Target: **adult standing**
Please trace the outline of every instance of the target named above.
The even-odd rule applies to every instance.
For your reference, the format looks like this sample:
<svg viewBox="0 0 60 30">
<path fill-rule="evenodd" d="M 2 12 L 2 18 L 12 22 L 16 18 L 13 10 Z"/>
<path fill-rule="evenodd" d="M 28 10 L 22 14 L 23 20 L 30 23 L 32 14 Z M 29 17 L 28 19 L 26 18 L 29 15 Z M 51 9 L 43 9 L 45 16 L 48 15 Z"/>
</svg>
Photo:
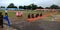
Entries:
<svg viewBox="0 0 60 30">
<path fill-rule="evenodd" d="M 0 14 L 0 27 L 3 28 L 3 16 L 1 11 Z"/>
</svg>

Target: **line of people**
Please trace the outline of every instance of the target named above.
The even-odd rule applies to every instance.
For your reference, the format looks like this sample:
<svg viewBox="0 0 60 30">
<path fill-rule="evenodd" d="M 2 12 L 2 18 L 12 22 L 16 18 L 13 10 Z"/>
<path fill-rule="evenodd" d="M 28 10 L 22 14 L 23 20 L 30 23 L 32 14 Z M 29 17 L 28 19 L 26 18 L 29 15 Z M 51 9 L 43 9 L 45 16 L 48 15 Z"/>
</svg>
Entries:
<svg viewBox="0 0 60 30">
<path fill-rule="evenodd" d="M 30 14 L 29 12 L 28 17 L 29 18 L 37 18 L 39 15 L 41 18 L 42 14 L 43 13 L 39 14 L 37 12 L 36 16 L 35 14 Z"/>
</svg>

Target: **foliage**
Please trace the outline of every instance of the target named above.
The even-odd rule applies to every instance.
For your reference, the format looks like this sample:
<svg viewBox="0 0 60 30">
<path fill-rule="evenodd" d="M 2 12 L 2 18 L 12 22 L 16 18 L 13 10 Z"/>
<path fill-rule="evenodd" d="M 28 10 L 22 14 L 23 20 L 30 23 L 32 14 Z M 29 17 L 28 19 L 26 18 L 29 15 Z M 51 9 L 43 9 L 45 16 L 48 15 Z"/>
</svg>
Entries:
<svg viewBox="0 0 60 30">
<path fill-rule="evenodd" d="M 0 8 L 4 8 L 6 7 L 2 6 Z"/>
<path fill-rule="evenodd" d="M 45 9 L 43 7 L 39 6 L 38 9 Z"/>
<path fill-rule="evenodd" d="M 32 10 L 39 9 L 44 9 L 44 7 L 40 6 L 39 7 L 35 4 L 31 4 L 27 6 L 26 5 L 22 6 L 19 6 L 19 8 L 24 9 L 28 9 Z M 55 4 L 51 5 L 50 7 L 45 7 L 45 9 L 60 9 L 60 7 L 57 5 L 53 5 Z M 7 8 L 17 8 L 17 6 L 16 6 L 12 3 L 10 4 L 9 4 Z M 6 8 L 3 6 L 1 6 L 1 8 Z"/>
<path fill-rule="evenodd" d="M 19 8 L 23 9 L 23 6 L 19 6 Z"/>
<path fill-rule="evenodd" d="M 53 9 L 59 9 L 59 6 L 57 5 L 51 5 L 50 8 Z"/>
<path fill-rule="evenodd" d="M 12 2 L 10 5 L 9 4 L 7 8 L 17 8 Z"/>
<path fill-rule="evenodd" d="M 50 9 L 50 7 L 45 7 L 45 9 Z"/>
</svg>

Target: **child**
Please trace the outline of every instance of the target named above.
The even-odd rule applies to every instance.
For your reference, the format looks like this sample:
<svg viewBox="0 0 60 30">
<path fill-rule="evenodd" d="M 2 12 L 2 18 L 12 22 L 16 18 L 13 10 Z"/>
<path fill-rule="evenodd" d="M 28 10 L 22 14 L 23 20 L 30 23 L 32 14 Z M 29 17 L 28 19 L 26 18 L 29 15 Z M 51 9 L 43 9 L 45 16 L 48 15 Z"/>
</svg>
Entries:
<svg viewBox="0 0 60 30">
<path fill-rule="evenodd" d="M 40 14 L 36 14 L 36 17 L 40 16 L 38 15 Z"/>
<path fill-rule="evenodd" d="M 28 18 L 31 18 L 30 14 L 28 14 Z"/>
<path fill-rule="evenodd" d="M 8 13 L 5 13 L 5 17 L 4 18 L 7 22 L 8 20 L 8 26 L 10 26 L 10 22 L 8 17 Z"/>
<path fill-rule="evenodd" d="M 40 15 L 41 18 L 42 14 L 42 12 Z"/>
<path fill-rule="evenodd" d="M 33 17 L 31 18 L 34 18 L 34 14 L 30 15 Z"/>
</svg>

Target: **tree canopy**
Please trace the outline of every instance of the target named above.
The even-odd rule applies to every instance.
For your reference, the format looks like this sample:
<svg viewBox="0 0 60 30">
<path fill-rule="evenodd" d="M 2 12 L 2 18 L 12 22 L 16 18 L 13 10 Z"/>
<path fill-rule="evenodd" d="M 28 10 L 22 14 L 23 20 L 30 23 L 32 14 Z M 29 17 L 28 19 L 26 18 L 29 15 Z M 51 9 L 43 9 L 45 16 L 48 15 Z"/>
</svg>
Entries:
<svg viewBox="0 0 60 30">
<path fill-rule="evenodd" d="M 37 5 L 33 4 L 29 5 L 29 7 L 30 5 L 33 10 L 37 8 Z"/>
<path fill-rule="evenodd" d="M 22 6 L 19 6 L 19 8 L 24 9 L 33 9 L 31 10 L 40 9 L 44 9 L 44 7 L 40 6 L 39 7 L 35 4 L 31 4 L 27 6 L 26 5 Z M 55 4 L 51 5 L 50 7 L 45 7 L 45 9 L 60 9 L 60 7 L 57 5 L 53 5 Z M 10 4 L 9 4 L 7 8 L 17 8 L 17 6 L 16 6 L 12 3 Z M 3 6 L 1 6 L 1 8 L 6 8 Z"/>
<path fill-rule="evenodd" d="M 59 9 L 59 6 L 57 5 L 51 5 L 50 8 L 53 9 Z"/>
<path fill-rule="evenodd" d="M 17 8 L 12 2 L 10 5 L 9 4 L 7 8 Z"/>
<path fill-rule="evenodd" d="M 19 6 L 19 8 L 23 9 L 23 6 Z"/>
<path fill-rule="evenodd" d="M 0 8 L 4 8 L 6 7 L 2 6 Z"/>
<path fill-rule="evenodd" d="M 39 7 L 36 8 L 40 9 L 45 9 L 43 7 L 39 6 Z"/>
<path fill-rule="evenodd" d="M 45 7 L 45 9 L 50 9 L 50 7 Z"/>
</svg>

